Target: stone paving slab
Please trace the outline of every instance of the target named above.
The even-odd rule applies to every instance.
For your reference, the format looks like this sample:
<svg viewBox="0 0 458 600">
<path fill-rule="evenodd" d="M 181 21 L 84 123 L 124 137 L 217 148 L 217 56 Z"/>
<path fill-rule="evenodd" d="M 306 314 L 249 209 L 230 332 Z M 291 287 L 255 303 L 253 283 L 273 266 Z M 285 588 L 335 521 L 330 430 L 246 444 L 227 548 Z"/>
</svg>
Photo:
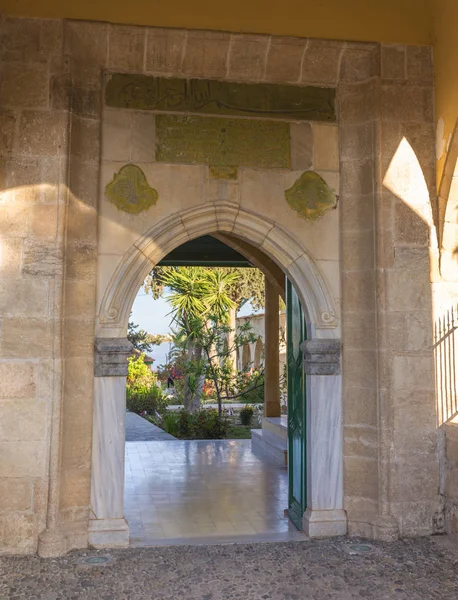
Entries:
<svg viewBox="0 0 458 600">
<path fill-rule="evenodd" d="M 176 440 L 176 438 L 135 413 L 131 412 L 126 412 L 126 442 L 137 441 L 157 441 Z"/>
<path fill-rule="evenodd" d="M 89 552 L 72 552 L 58 559 L 41 559 L 35 556 L 0 558 L 0 598 L 11 600 L 145 600 L 231 600 L 349 600 L 365 598 L 372 600 L 429 600 L 434 599 L 455 600 L 458 596 L 458 554 L 456 545 L 450 548 L 426 538 L 388 543 L 374 543 L 374 552 L 364 555 L 351 555 L 348 544 L 358 541 L 340 538 L 331 540 L 316 540 L 300 542 L 188 547 L 184 546 L 119 550 L 107 552 L 113 559 L 111 566 L 84 568 L 79 563 Z M 94 551 L 89 555 L 102 555 Z"/>
</svg>

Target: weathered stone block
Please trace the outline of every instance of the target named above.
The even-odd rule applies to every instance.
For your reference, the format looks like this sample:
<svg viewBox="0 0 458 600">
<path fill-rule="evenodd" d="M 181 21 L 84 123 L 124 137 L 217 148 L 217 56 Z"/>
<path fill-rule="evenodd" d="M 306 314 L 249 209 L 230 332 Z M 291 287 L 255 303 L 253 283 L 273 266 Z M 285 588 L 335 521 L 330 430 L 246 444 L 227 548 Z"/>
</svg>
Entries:
<svg viewBox="0 0 458 600">
<path fill-rule="evenodd" d="M 50 63 L 51 69 L 61 62 L 63 34 L 63 22 L 59 20 L 29 19 L 10 17 L 4 17 L 0 26 L 0 61 L 16 61 Z"/>
<path fill-rule="evenodd" d="M 342 253 L 345 269 L 349 271 L 357 271 L 373 269 L 375 264 L 374 249 L 374 234 L 371 228 L 362 230 L 342 231 L 341 237 L 342 243 L 344 249 Z M 364 225 L 370 227 L 370 222 Z"/>
<path fill-rule="evenodd" d="M 21 238 L 5 238 L 0 239 L 0 246 L 2 250 L 2 254 L 0 266 L 0 272 L 3 275 L 16 275 L 20 273 L 21 266 L 22 246 L 23 242 Z"/>
<path fill-rule="evenodd" d="M 43 277 L 55 277 L 60 275 L 63 270 L 63 253 L 61 248 L 57 247 L 53 244 L 45 244 L 31 240 L 25 240 L 24 245 L 22 268 L 22 274 Z"/>
<path fill-rule="evenodd" d="M 73 469 L 73 470 L 64 470 L 61 477 L 60 500 L 60 505 L 61 509 L 88 506 L 90 502 L 90 469 Z"/>
<path fill-rule="evenodd" d="M 19 279 L 13 276 L 4 278 L 0 287 L 0 310 L 3 316 L 11 316 L 48 317 L 49 288 L 47 280 L 35 278 L 29 278 Z"/>
<path fill-rule="evenodd" d="M 341 196 L 339 204 L 341 216 L 341 225 L 342 231 L 352 231 L 367 230 L 373 227 L 374 209 L 374 198 L 372 194 L 364 195 L 347 195 Z M 342 258 L 345 269 L 345 256 L 348 249 L 344 246 L 342 249 Z"/>
<path fill-rule="evenodd" d="M 373 427 L 349 426 L 344 426 L 344 439 L 345 457 L 353 456 L 366 457 L 372 459 L 377 459 L 378 455 L 378 433 Z"/>
<path fill-rule="evenodd" d="M 342 125 L 359 124 L 373 120 L 378 119 L 380 100 L 380 85 L 377 79 L 362 83 L 346 85 L 341 83 L 339 96 L 340 114 L 340 121 Z"/>
<path fill-rule="evenodd" d="M 81 21 L 70 21 L 66 23 L 66 52 L 75 59 L 76 63 L 92 65 L 97 65 L 98 69 L 106 65 L 107 57 L 107 39 L 108 25 L 104 23 Z"/>
<path fill-rule="evenodd" d="M 73 157 L 77 157 L 87 162 L 91 162 L 98 163 L 100 159 L 100 124 L 98 120 L 84 118 L 72 115 L 71 124 L 72 131 L 70 148 L 70 152 Z"/>
<path fill-rule="evenodd" d="M 365 457 L 345 456 L 344 461 L 344 486 L 345 494 L 354 496 L 372 498 L 376 499 L 378 495 L 378 463 L 377 459 L 372 459 Z"/>
<path fill-rule="evenodd" d="M 31 398 L 35 395 L 36 386 L 34 366 L 31 362 L 2 362 L 0 365 L 0 380 L 2 384 L 0 387 L 0 398 Z"/>
<path fill-rule="evenodd" d="M 78 317 L 65 319 L 64 325 L 64 346 L 63 350 L 66 357 L 71 358 L 75 357 L 88 358 L 92 358 L 93 353 L 94 323 L 91 318 L 91 313 L 86 313 Z"/>
<path fill-rule="evenodd" d="M 432 87 L 424 87 L 393 85 L 382 85 L 380 98 L 381 104 L 382 118 L 387 121 L 394 120 L 431 123 L 433 119 L 433 98 Z"/>
<path fill-rule="evenodd" d="M 429 390 L 434 391 L 434 364 L 432 354 L 429 356 L 420 356 L 416 355 L 410 356 L 393 356 L 393 388 L 395 391 L 406 390 L 410 391 L 417 390 Z"/>
<path fill-rule="evenodd" d="M 329 125 L 315 123 L 313 124 L 314 152 L 314 170 L 335 171 L 339 171 L 338 130 L 338 126 L 329 124 Z"/>
<path fill-rule="evenodd" d="M 11 478 L 0 480 L 0 512 L 11 511 L 25 511 L 30 510 L 32 503 L 32 483 L 30 479 Z"/>
<path fill-rule="evenodd" d="M 200 77 L 225 77 L 227 69 L 227 55 L 229 50 L 230 34 L 215 32 L 188 31 L 186 40 L 182 66 L 182 72 L 186 75 Z"/>
<path fill-rule="evenodd" d="M 346 383 L 344 379 L 343 423 L 347 425 L 365 425 L 376 428 L 378 421 L 377 392 L 375 386 L 375 381 L 373 386 L 368 388 L 357 386 L 351 386 Z"/>
<path fill-rule="evenodd" d="M 407 79 L 413 81 L 419 81 L 431 84 L 433 84 L 433 71 L 432 48 L 429 46 L 416 46 L 408 45 L 406 48 L 406 59 Z"/>
<path fill-rule="evenodd" d="M 46 421 L 47 413 L 47 402 L 43 400 L 19 399 L 17 398 L 13 400 L 4 400 L 0 402 L 0 439 L 5 442 L 27 441 L 28 442 L 45 440 L 47 433 Z"/>
<path fill-rule="evenodd" d="M 375 275 L 373 269 L 362 271 L 343 272 L 342 277 L 343 299 L 343 305 L 347 304 L 347 310 L 352 309 L 352 312 L 360 311 L 367 312 L 372 312 L 375 305 Z"/>
<path fill-rule="evenodd" d="M 338 80 L 339 72 L 340 57 L 344 43 L 340 42 L 313 40 L 308 40 L 303 60 L 301 78 L 301 82 L 304 83 L 330 85 L 336 85 Z"/>
<path fill-rule="evenodd" d="M 130 355 L 132 350 L 132 345 L 126 338 L 97 338 L 95 342 L 95 377 L 127 376 L 127 359 Z"/>
<path fill-rule="evenodd" d="M 135 163 L 139 162 L 146 163 L 155 161 L 155 116 L 151 114 L 147 114 L 140 112 L 133 112 L 131 115 L 131 155 L 130 160 Z"/>
<path fill-rule="evenodd" d="M 369 123 L 341 126 L 339 130 L 340 152 L 340 157 L 342 161 L 363 159 L 373 155 L 375 147 L 375 124 Z"/>
<path fill-rule="evenodd" d="M 291 138 L 290 142 L 291 146 L 291 170 L 309 170 L 313 165 L 313 152 L 314 148 L 313 137 L 313 131 L 311 123 L 293 123 L 290 124 L 290 134 Z"/>
<path fill-rule="evenodd" d="M 0 129 L 2 133 L 0 137 L 0 157 L 5 156 L 12 152 L 13 146 L 15 129 L 17 118 L 17 113 L 13 112 L 14 111 L 0 109 Z"/>
<path fill-rule="evenodd" d="M 379 52 L 378 46 L 375 46 L 354 44 L 344 48 L 342 55 L 340 66 L 340 81 L 353 83 L 358 82 L 362 82 L 375 77 L 379 76 L 380 69 Z"/>
<path fill-rule="evenodd" d="M 268 50 L 266 72 L 266 80 L 273 82 L 295 82 L 299 81 L 301 74 L 301 65 L 307 41 L 303 39 L 273 37 Z"/>
<path fill-rule="evenodd" d="M 143 67 L 145 44 L 146 30 L 140 27 L 117 25 L 110 25 L 108 31 L 108 68 L 139 72 L 143 72 Z"/>
<path fill-rule="evenodd" d="M 0 105 L 13 108 L 36 108 L 48 106 L 48 75 L 47 66 L 38 63 L 32 64 L 5 63 L 0 68 L 0 76 L 2 83 L 0 90 Z"/>
<path fill-rule="evenodd" d="M 355 349 L 345 348 L 342 355 L 342 369 L 347 385 L 356 387 L 357 386 L 365 388 L 375 387 L 376 381 L 377 358 L 375 350 L 363 349 Z"/>
<path fill-rule="evenodd" d="M 16 554 L 22 554 L 31 553 L 36 550 L 36 543 L 34 527 L 35 523 L 35 519 L 33 514 L 23 514 L 8 511 L 0 516 L 0 538 L 2 541 L 2 551 L 7 553 Z"/>
<path fill-rule="evenodd" d="M 0 462 L 0 477 L 15 477 L 19 478 L 24 477 L 40 477 L 44 475 L 46 454 L 46 446 L 44 442 L 30 441 L 0 441 L 0 451 L 2 458 Z"/>
<path fill-rule="evenodd" d="M 419 244 L 427 246 L 429 241 L 429 228 L 422 218 L 418 215 L 407 205 L 402 200 L 397 200 L 395 207 L 395 242 Z"/>
<path fill-rule="evenodd" d="M 72 195 L 69 199 L 67 218 L 67 239 L 74 241 L 89 243 L 96 243 L 97 239 L 97 212 L 95 208 L 82 200 L 76 198 Z"/>
<path fill-rule="evenodd" d="M 108 109 L 103 113 L 102 128 L 102 159 L 106 160 L 121 161 L 126 163 L 130 161 L 130 114 L 122 109 Z"/>
<path fill-rule="evenodd" d="M 92 243 L 75 241 L 68 244 L 66 259 L 66 274 L 69 279 L 79 279 L 92 281 L 96 274 L 96 245 Z"/>
<path fill-rule="evenodd" d="M 352 161 L 349 163 L 345 163 L 341 173 L 341 192 L 344 197 L 351 195 L 365 195 L 372 194 L 374 187 L 374 166 L 373 161 L 369 158 L 358 161 Z"/>
<path fill-rule="evenodd" d="M 19 130 L 15 147 L 19 153 L 27 155 L 45 156 L 58 156 L 59 154 L 64 153 L 68 136 L 67 115 L 63 112 L 52 111 L 54 112 L 24 111 L 21 116 L 19 124 Z"/>
<path fill-rule="evenodd" d="M 31 318 L 26 314 L 25 316 L 12 318 L 6 317 L 2 319 L 2 333 L 0 343 L 0 356 L 7 358 L 40 358 L 53 356 L 53 346 L 52 341 L 54 325 L 52 319 L 41 319 Z"/>
<path fill-rule="evenodd" d="M 238 35 L 234 34 L 231 39 L 231 47 L 229 59 L 228 77 L 237 80 L 263 80 L 265 76 L 267 50 L 269 42 L 269 38 L 265 36 Z"/>
<path fill-rule="evenodd" d="M 161 29 L 147 29 L 146 68 L 146 72 L 174 74 L 180 73 L 184 46 L 187 34 L 185 30 Z"/>
<path fill-rule="evenodd" d="M 387 79 L 392 79 L 401 80 L 406 78 L 406 46 L 390 44 L 382 44 L 381 51 L 382 73 L 382 78 Z"/>
<path fill-rule="evenodd" d="M 309 375 L 336 375 L 340 374 L 340 340 L 312 339 L 304 341 L 302 346 L 304 365 L 304 372 Z"/>
</svg>

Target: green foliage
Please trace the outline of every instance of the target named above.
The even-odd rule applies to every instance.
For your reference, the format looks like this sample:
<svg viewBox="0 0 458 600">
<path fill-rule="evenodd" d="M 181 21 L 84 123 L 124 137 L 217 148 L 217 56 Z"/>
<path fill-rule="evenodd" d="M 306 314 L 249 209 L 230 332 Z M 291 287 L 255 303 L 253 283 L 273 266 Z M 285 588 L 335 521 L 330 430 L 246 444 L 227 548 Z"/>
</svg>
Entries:
<svg viewBox="0 0 458 600">
<path fill-rule="evenodd" d="M 126 384 L 126 405 L 129 410 L 138 414 L 145 413 L 152 415 L 164 412 L 167 406 L 167 401 L 162 392 L 161 388 L 157 385 L 155 376 L 144 362 L 144 353 L 137 357 L 132 356 L 128 358 L 128 372 Z"/>
<path fill-rule="evenodd" d="M 264 404 L 264 369 L 262 368 L 249 373 L 242 374 L 243 379 L 240 384 L 239 399 L 240 402 L 245 402 L 251 404 Z"/>
<path fill-rule="evenodd" d="M 193 413 L 183 410 L 176 412 L 168 412 L 163 418 L 162 425 L 165 430 L 172 435 L 180 439 L 223 439 L 226 437 L 229 425 L 228 417 L 225 413 L 220 417 L 217 410 L 213 409 L 201 409 Z"/>
<path fill-rule="evenodd" d="M 149 366 L 144 363 L 144 353 L 139 356 L 130 356 L 128 359 L 128 372 L 126 384 L 128 389 L 132 390 L 149 388 L 154 383 L 156 379 Z"/>
<path fill-rule="evenodd" d="M 146 330 L 138 329 L 139 325 L 135 324 L 133 321 L 129 321 L 127 338 L 132 344 L 135 349 L 141 352 L 150 352 L 153 346 L 159 345 L 165 341 L 169 341 L 170 336 L 162 334 L 149 334 Z"/>
<path fill-rule="evenodd" d="M 137 387 L 135 389 L 129 388 L 126 389 L 126 403 L 127 409 L 138 414 L 145 413 L 149 415 L 162 414 L 166 411 L 168 404 L 167 400 L 158 386 L 154 382 L 151 386 Z"/>
<path fill-rule="evenodd" d="M 163 418 L 162 424 L 165 431 L 174 437 L 178 437 L 179 431 L 179 414 L 172 412 L 168 412 Z"/>
<path fill-rule="evenodd" d="M 242 425 L 246 426 L 250 426 L 252 423 L 254 412 L 253 406 L 247 406 L 241 409 L 240 414 L 240 421 Z"/>
<path fill-rule="evenodd" d="M 201 267 L 155 267 L 146 279 L 144 284 L 144 288 L 147 293 L 151 293 L 155 299 L 163 296 L 165 288 L 168 286 L 167 279 L 170 273 L 180 269 L 182 273 L 188 272 L 191 275 L 194 268 L 207 273 L 218 271 L 219 273 L 231 276 L 235 276 L 233 281 L 226 288 L 226 294 L 235 304 L 238 309 L 249 300 L 256 311 L 265 305 L 264 279 L 264 275 L 258 268 L 234 267 L 227 268 Z"/>
</svg>

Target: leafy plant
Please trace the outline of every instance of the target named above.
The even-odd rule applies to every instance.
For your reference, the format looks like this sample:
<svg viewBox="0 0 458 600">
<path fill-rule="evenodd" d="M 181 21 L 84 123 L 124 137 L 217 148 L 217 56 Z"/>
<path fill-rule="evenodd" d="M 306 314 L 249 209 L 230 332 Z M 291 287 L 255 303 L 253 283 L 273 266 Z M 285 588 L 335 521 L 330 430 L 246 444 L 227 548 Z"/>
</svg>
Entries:
<svg viewBox="0 0 458 600">
<path fill-rule="evenodd" d="M 161 389 L 154 382 L 152 385 L 148 386 L 132 388 L 126 387 L 126 405 L 127 409 L 138 414 L 145 413 L 149 415 L 162 414 L 166 411 L 168 403 L 166 398 L 163 394 Z"/>
<path fill-rule="evenodd" d="M 178 437 L 179 433 L 179 415 L 173 412 L 168 412 L 163 418 L 162 424 L 165 431 L 174 437 Z"/>
<path fill-rule="evenodd" d="M 253 406 L 247 406 L 241 409 L 240 414 L 240 420 L 241 424 L 246 426 L 250 426 L 252 423 L 254 412 Z"/>
</svg>

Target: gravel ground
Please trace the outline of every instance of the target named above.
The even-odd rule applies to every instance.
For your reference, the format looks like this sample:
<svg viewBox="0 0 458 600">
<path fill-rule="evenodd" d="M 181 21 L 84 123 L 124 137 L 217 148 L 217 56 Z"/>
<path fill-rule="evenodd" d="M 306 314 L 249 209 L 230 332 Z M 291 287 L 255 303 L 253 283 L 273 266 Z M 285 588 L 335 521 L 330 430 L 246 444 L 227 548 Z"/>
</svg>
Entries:
<svg viewBox="0 0 458 600">
<path fill-rule="evenodd" d="M 370 554 L 351 554 L 349 546 L 359 540 L 338 539 L 299 542 L 214 546 L 189 546 L 116 550 L 108 553 L 81 551 L 73 552 L 57 559 L 41 559 L 35 556 L 23 557 L 1 557 L 0 562 L 0 598 L 11 600 L 77 600 L 158 599 L 217 600 L 242 599 L 282 600 L 325 599 L 348 600 L 356 598 L 410 600 L 435 598 L 458 600 L 458 545 L 446 538 L 406 540 L 390 544 L 374 543 Z M 112 564 L 102 567 L 85 567 L 80 564 L 85 557 L 105 554 L 111 556 Z"/>
</svg>

